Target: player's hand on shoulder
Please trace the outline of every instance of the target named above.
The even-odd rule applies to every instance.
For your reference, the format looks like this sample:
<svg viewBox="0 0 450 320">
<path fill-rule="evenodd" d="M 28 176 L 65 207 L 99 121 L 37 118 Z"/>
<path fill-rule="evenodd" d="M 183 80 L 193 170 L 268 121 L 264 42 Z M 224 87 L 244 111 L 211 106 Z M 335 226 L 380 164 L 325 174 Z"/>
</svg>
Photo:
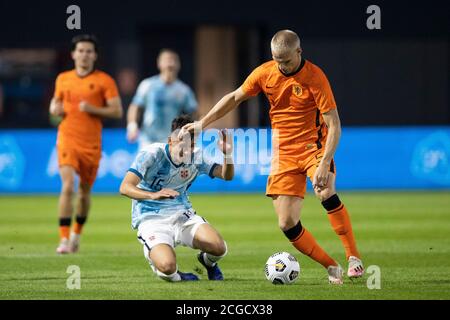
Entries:
<svg viewBox="0 0 450 320">
<path fill-rule="evenodd" d="M 152 194 L 152 200 L 159 200 L 168 199 L 172 199 L 178 196 L 179 194 L 180 193 L 172 189 L 166 188 L 164 188 L 159 191 Z"/>
</svg>

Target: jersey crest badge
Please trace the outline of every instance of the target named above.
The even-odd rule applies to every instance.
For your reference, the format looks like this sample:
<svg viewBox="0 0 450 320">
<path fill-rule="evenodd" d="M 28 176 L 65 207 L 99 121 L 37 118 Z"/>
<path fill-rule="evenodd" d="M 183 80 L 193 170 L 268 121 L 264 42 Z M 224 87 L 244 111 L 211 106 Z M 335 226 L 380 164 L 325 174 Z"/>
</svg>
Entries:
<svg viewBox="0 0 450 320">
<path fill-rule="evenodd" d="M 298 85 L 294 85 L 293 88 L 293 92 L 296 96 L 300 96 L 302 93 L 302 88 Z"/>
<path fill-rule="evenodd" d="M 188 177 L 189 173 L 190 172 L 186 169 L 182 169 L 180 172 L 181 178 L 186 179 Z"/>
</svg>

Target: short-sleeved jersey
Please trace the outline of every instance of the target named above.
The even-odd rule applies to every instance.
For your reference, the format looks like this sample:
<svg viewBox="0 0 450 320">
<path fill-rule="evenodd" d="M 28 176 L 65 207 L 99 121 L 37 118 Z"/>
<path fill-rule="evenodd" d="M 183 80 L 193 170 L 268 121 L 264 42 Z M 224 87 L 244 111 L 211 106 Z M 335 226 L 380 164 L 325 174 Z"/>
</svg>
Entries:
<svg viewBox="0 0 450 320">
<path fill-rule="evenodd" d="M 141 82 L 133 99 L 132 103 L 144 109 L 143 120 L 143 124 L 140 138 L 147 143 L 162 142 L 166 141 L 171 131 L 171 121 L 182 113 L 193 113 L 197 108 L 197 102 L 194 93 L 186 84 L 179 80 L 176 80 L 169 84 L 165 83 L 158 74 L 157 75 L 146 79 Z"/>
<path fill-rule="evenodd" d="M 169 151 L 169 145 L 161 143 L 154 143 L 139 152 L 136 158 L 128 171 L 137 175 L 141 180 L 138 186 L 140 189 L 152 192 L 156 192 L 164 188 L 169 188 L 178 191 L 180 195 L 173 199 L 155 200 L 132 200 L 132 226 L 135 230 L 141 222 L 148 219 L 165 217 L 192 208 L 191 202 L 189 200 L 187 191 L 198 175 L 207 174 L 212 178 L 214 169 L 217 164 L 207 157 L 203 156 L 200 149 L 194 149 L 193 160 L 191 164 L 175 164 L 172 160 Z"/>
<path fill-rule="evenodd" d="M 106 105 L 106 100 L 120 96 L 115 82 L 108 74 L 98 70 L 95 70 L 82 78 L 73 70 L 59 74 L 56 80 L 54 97 L 62 100 L 65 115 L 58 129 L 58 145 L 69 145 L 93 149 L 101 149 L 101 138 L 102 122 L 100 117 L 94 116 L 79 110 L 79 103 L 84 100 L 91 105 L 98 107 L 102 107 Z"/>
<path fill-rule="evenodd" d="M 276 142 L 279 146 L 280 156 L 296 156 L 300 154 L 308 154 L 322 148 L 326 140 L 327 129 L 323 122 L 322 114 L 336 108 L 336 103 L 329 82 L 321 69 L 309 61 L 302 59 L 299 69 L 293 74 L 287 76 L 280 71 L 276 62 L 272 60 L 261 65 L 250 74 L 241 87 L 247 95 L 254 96 L 263 91 L 270 103 L 270 116 L 272 128 L 277 130 L 278 137 Z"/>
</svg>

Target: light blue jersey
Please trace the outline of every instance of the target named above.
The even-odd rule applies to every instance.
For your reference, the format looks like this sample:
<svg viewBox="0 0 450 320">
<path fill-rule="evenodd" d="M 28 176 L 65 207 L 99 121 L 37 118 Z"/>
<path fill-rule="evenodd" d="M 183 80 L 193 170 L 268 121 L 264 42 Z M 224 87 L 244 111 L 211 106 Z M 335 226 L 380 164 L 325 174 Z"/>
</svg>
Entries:
<svg viewBox="0 0 450 320">
<path fill-rule="evenodd" d="M 139 152 L 136 158 L 128 171 L 135 173 L 141 180 L 137 188 L 152 192 L 156 192 L 164 188 L 169 188 L 178 191 L 180 195 L 173 199 L 155 200 L 132 200 L 132 226 L 135 230 L 143 220 L 155 218 L 167 217 L 179 212 L 192 208 L 192 206 L 187 194 L 188 189 L 198 175 L 203 174 L 207 174 L 212 178 L 213 169 L 217 164 L 201 155 L 201 150 L 196 149 L 194 152 L 194 160 L 192 164 L 184 164 L 176 165 L 172 160 L 169 151 L 169 144 L 155 143 L 148 146 L 143 150 Z"/>
<path fill-rule="evenodd" d="M 144 109 L 143 117 L 143 121 L 140 138 L 141 144 L 145 144 L 157 142 L 161 143 L 166 141 L 171 132 L 171 121 L 182 113 L 192 113 L 196 111 L 197 107 L 197 102 L 193 92 L 186 84 L 179 80 L 167 84 L 161 79 L 160 74 L 146 79 L 141 82 L 133 99 L 132 104 Z"/>
</svg>

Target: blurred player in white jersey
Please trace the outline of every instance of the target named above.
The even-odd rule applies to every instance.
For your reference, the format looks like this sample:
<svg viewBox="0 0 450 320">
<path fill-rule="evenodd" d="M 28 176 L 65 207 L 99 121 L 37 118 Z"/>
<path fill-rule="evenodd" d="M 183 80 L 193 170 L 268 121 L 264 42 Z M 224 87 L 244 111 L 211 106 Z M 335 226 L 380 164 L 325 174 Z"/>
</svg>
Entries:
<svg viewBox="0 0 450 320">
<path fill-rule="evenodd" d="M 180 67 L 180 62 L 178 54 L 174 51 L 169 49 L 163 49 L 158 56 L 157 65 L 160 72 L 159 74 L 143 80 L 139 85 L 136 93 L 129 107 L 127 114 L 127 138 L 129 142 L 133 142 L 139 139 L 139 148 L 141 151 L 144 146 L 157 142 L 164 143 L 171 132 L 171 123 L 174 118 L 182 114 L 193 114 L 197 108 L 197 102 L 194 94 L 189 86 L 177 78 Z M 143 119 L 141 128 L 138 127 L 139 112 L 143 112 Z"/>
<path fill-rule="evenodd" d="M 225 180 L 232 180 L 234 173 L 234 166 L 232 162 L 232 138 L 224 131 L 220 131 L 219 147 L 224 155 L 223 165 L 215 163 L 204 156 L 199 149 L 194 149 L 194 137 L 189 134 L 179 138 L 178 131 L 186 124 L 192 122 L 192 118 L 186 114 L 174 119 L 172 123 L 172 132 L 167 143 L 155 143 L 148 146 L 138 154 L 122 182 L 120 189 L 121 194 L 133 199 L 132 204 L 132 227 L 138 230 L 138 239 L 143 244 L 144 254 L 156 274 L 163 279 L 169 281 L 198 280 L 197 276 L 191 273 L 183 273 L 178 270 L 174 248 L 178 245 L 186 246 L 201 250 L 197 257 L 199 261 L 207 270 L 209 280 L 223 280 L 223 275 L 216 262 L 227 254 L 227 246 L 219 233 L 201 217 L 197 215 L 187 195 L 187 191 L 198 175 L 207 174 L 212 178 L 216 177 Z"/>
</svg>

